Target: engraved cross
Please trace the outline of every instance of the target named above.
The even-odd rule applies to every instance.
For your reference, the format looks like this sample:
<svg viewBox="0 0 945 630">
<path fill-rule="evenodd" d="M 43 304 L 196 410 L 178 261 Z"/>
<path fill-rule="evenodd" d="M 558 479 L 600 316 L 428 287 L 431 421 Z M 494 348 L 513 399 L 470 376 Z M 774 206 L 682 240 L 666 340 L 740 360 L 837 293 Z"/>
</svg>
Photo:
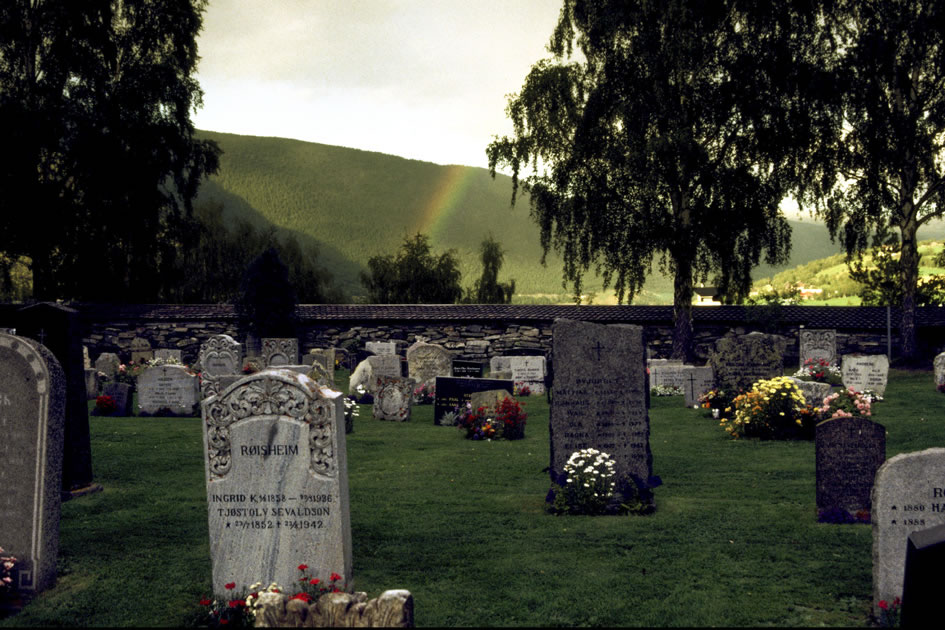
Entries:
<svg viewBox="0 0 945 630">
<path fill-rule="evenodd" d="M 598 340 L 596 344 L 596 346 L 592 347 L 591 350 L 596 350 L 597 354 L 597 360 L 600 361 L 601 359 L 601 352 L 603 348 L 602 347 L 599 340 Z"/>
</svg>

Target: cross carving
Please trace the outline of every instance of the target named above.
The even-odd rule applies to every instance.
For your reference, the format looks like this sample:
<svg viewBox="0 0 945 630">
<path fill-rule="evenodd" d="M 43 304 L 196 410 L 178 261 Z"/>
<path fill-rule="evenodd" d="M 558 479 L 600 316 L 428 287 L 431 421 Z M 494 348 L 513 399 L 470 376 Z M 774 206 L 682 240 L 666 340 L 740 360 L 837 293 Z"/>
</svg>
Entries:
<svg viewBox="0 0 945 630">
<path fill-rule="evenodd" d="M 597 356 L 597 360 L 600 361 L 601 359 L 601 352 L 603 348 L 601 345 L 599 339 L 596 343 L 596 346 L 592 347 L 591 350 L 596 350 Z"/>
</svg>

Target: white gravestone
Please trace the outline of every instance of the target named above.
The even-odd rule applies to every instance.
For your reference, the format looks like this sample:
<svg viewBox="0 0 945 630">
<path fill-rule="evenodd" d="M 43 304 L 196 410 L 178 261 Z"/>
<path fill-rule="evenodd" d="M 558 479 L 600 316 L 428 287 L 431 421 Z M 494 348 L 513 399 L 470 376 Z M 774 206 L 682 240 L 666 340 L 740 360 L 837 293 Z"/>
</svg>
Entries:
<svg viewBox="0 0 945 630">
<path fill-rule="evenodd" d="M 509 358 L 509 366 L 512 373 L 512 379 L 516 384 L 523 383 L 529 387 L 531 394 L 541 394 L 545 393 L 546 362 L 544 356 L 514 356 Z"/>
<path fill-rule="evenodd" d="M 320 387 L 306 376 L 289 371 L 267 370 L 241 379 L 202 403 L 208 510 L 214 594 L 226 594 L 225 584 L 235 581 L 237 593 L 257 581 L 290 586 L 298 577 L 297 565 L 307 564 L 312 575 L 327 584 L 331 572 L 339 573 L 347 584 L 352 580 L 351 539 L 343 402 L 340 392 Z"/>
<path fill-rule="evenodd" d="M 284 365 L 299 365 L 299 344 L 297 338 L 262 338 L 261 355 L 265 366 L 276 367 Z"/>
<path fill-rule="evenodd" d="M 392 354 L 396 354 L 396 346 L 395 342 L 369 341 L 365 345 L 365 349 L 378 355 Z"/>
<path fill-rule="evenodd" d="M 435 385 L 435 377 L 440 376 L 452 376 L 452 354 L 440 345 L 417 342 L 407 350 L 406 355 L 408 366 L 408 376 L 416 380 L 418 384 Z"/>
<path fill-rule="evenodd" d="M 166 365 L 148 368 L 138 376 L 137 385 L 139 414 L 144 415 L 153 415 L 166 412 L 175 415 L 194 415 L 199 398 L 199 385 L 197 377 L 181 365 Z"/>
<path fill-rule="evenodd" d="M 242 345 L 229 335 L 221 334 L 212 336 L 205 341 L 200 347 L 198 358 L 201 369 L 201 379 L 200 384 L 202 397 L 206 398 L 221 392 L 221 377 L 228 376 L 240 373 L 242 366 Z"/>
<path fill-rule="evenodd" d="M 885 392 L 888 377 L 889 361 L 886 355 L 843 355 L 841 369 L 842 381 L 845 387 L 851 387 L 857 391 L 871 390 L 882 396 Z"/>
<path fill-rule="evenodd" d="M 358 365 L 349 380 L 349 393 L 355 393 L 359 385 L 363 387 L 373 395 L 377 377 L 382 376 L 401 377 L 401 361 L 399 355 L 375 355 L 368 357 Z"/>
<path fill-rule="evenodd" d="M 713 388 L 714 380 L 714 375 L 711 366 L 685 366 L 682 372 L 682 386 L 684 394 L 684 403 L 686 407 L 691 407 L 699 404 L 699 398 L 704 394 Z"/>
<path fill-rule="evenodd" d="M 182 351 L 179 349 L 168 349 L 163 348 L 154 350 L 154 359 L 160 359 L 166 362 L 168 361 L 182 363 Z"/>
<path fill-rule="evenodd" d="M 876 605 L 881 599 L 889 602 L 902 595 L 906 549 L 908 536 L 913 532 L 945 524 L 945 448 L 932 448 L 921 451 L 899 454 L 887 460 L 877 471 L 872 491 L 873 567 L 873 598 L 874 612 L 879 615 Z"/>
</svg>

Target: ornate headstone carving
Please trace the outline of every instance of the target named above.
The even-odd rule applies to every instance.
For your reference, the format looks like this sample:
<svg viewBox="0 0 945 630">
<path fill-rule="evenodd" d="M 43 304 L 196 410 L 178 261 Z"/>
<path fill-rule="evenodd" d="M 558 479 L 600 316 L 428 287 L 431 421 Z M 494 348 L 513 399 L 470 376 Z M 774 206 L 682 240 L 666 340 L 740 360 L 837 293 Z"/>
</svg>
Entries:
<svg viewBox="0 0 945 630">
<path fill-rule="evenodd" d="M 239 373 L 242 367 L 242 348 L 240 343 L 227 334 L 213 335 L 201 345 L 199 353 L 199 361 L 201 368 L 201 391 L 204 398 L 217 394 L 221 389 L 220 377 Z"/>
<path fill-rule="evenodd" d="M 804 367 L 805 361 L 811 359 L 822 359 L 833 365 L 837 365 L 836 336 L 836 329 L 800 329 L 799 334 L 799 349 L 800 367 Z"/>
<path fill-rule="evenodd" d="M 299 346 L 297 338 L 262 338 L 261 355 L 266 366 L 276 367 L 284 365 L 295 365 L 299 364 Z"/>
</svg>

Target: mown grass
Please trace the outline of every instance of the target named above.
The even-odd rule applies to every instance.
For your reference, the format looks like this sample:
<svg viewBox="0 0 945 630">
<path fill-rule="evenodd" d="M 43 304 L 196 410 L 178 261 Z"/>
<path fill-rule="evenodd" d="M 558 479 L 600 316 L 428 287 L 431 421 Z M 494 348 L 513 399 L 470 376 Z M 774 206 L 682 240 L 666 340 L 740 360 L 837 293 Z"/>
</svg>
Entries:
<svg viewBox="0 0 945 630">
<path fill-rule="evenodd" d="M 355 587 L 374 596 L 389 588 L 407 588 L 415 596 L 417 625 L 488 626 L 542 625 L 691 626 L 863 626 L 869 623 L 871 580 L 871 531 L 868 525 L 829 525 L 816 523 L 813 443 L 734 441 L 699 411 L 683 408 L 679 397 L 654 398 L 650 416 L 654 471 L 664 482 L 656 491 L 657 512 L 647 517 L 554 517 L 543 511 L 548 485 L 548 406 L 543 397 L 526 398 L 529 417 L 524 441 L 467 442 L 456 429 L 433 426 L 431 406 L 415 407 L 410 423 L 375 422 L 365 406 L 348 441 Z M 211 583 L 200 423 L 199 419 L 95 418 L 91 418 L 94 474 L 106 491 L 63 504 L 58 584 L 0 626 L 174 625 L 191 623 Z M 945 398 L 934 390 L 931 373 L 892 370 L 886 401 L 875 406 L 875 419 L 888 429 L 887 456 L 945 444 L 941 413 Z"/>
</svg>

